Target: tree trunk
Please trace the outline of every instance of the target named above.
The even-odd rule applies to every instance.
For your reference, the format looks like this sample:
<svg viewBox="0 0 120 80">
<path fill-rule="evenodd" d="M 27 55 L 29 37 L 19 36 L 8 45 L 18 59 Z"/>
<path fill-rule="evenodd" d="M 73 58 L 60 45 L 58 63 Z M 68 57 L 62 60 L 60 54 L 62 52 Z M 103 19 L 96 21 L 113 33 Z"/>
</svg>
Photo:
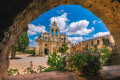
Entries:
<svg viewBox="0 0 120 80">
<path fill-rule="evenodd" d="M 11 59 L 15 59 L 16 51 L 14 50 L 12 50 L 11 55 Z"/>
</svg>

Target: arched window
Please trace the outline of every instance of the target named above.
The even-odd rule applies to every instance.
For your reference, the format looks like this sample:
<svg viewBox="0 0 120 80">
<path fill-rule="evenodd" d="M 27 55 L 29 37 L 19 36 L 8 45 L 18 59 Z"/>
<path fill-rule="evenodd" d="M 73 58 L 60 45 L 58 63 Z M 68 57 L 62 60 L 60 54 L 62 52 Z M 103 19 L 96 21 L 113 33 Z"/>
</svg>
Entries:
<svg viewBox="0 0 120 80">
<path fill-rule="evenodd" d="M 99 45 L 99 40 L 97 40 L 97 45 Z"/>
</svg>

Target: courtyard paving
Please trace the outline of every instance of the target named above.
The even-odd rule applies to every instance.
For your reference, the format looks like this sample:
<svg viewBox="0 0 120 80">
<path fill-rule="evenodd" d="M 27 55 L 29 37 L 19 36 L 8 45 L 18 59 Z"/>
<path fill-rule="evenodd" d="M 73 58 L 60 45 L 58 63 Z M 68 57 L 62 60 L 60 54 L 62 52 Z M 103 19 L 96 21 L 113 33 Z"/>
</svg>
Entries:
<svg viewBox="0 0 120 80">
<path fill-rule="evenodd" d="M 10 59 L 10 64 L 9 68 L 18 69 L 20 73 L 20 74 L 24 74 L 24 72 L 23 72 L 26 68 L 30 66 L 30 62 L 32 61 L 33 62 L 33 66 L 36 70 L 40 64 L 42 66 L 44 67 L 48 67 L 47 62 L 48 56 L 42 57 L 34 57 L 29 54 L 22 54 L 20 55 L 16 55 L 16 59 Z"/>
</svg>

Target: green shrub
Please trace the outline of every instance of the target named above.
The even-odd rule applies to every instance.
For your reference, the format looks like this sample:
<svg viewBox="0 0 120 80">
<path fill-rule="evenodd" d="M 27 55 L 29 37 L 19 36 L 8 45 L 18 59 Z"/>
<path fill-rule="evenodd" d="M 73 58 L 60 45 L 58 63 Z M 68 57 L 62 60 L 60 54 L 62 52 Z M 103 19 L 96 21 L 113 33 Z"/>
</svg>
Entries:
<svg viewBox="0 0 120 80">
<path fill-rule="evenodd" d="M 51 54 L 50 55 L 48 58 L 48 64 L 50 68 L 49 69 L 56 71 L 60 71 L 65 70 L 66 64 L 66 60 L 65 62 L 66 57 L 64 55 L 63 57 L 59 55 L 58 55 L 54 52 L 55 53 Z"/>
<path fill-rule="evenodd" d="M 72 53 L 68 60 L 69 64 L 69 67 L 71 65 L 77 69 L 77 70 L 81 72 L 85 75 L 98 75 L 99 73 L 100 68 L 101 70 L 100 58 L 99 60 L 100 56 L 100 55 L 96 53 L 92 53 L 89 51 L 84 51 L 82 52 Z"/>
<path fill-rule="evenodd" d="M 101 51 L 102 55 L 101 53 L 102 64 L 103 66 L 107 65 L 109 59 L 111 54 L 110 55 L 110 50 L 105 46 L 103 47 L 102 47 Z"/>
</svg>

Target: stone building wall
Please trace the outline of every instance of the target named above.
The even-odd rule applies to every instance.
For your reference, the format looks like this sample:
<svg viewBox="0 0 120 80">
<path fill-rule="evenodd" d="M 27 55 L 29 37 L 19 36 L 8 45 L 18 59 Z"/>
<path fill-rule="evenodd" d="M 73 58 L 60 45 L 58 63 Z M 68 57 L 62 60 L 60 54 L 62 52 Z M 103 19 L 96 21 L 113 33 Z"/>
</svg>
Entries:
<svg viewBox="0 0 120 80">
<path fill-rule="evenodd" d="M 79 44 L 73 44 L 72 49 L 71 47 L 71 51 L 75 50 L 73 51 L 84 50 L 86 48 L 93 47 L 97 44 L 98 44 L 97 47 L 99 49 L 101 49 L 103 47 L 103 43 L 102 39 L 104 38 L 110 40 L 108 41 L 114 45 L 115 45 L 115 42 L 112 36 L 111 35 L 108 35 L 104 36 L 92 39 L 78 43 Z M 111 50 L 111 49 L 110 48 L 110 50 Z"/>
</svg>

